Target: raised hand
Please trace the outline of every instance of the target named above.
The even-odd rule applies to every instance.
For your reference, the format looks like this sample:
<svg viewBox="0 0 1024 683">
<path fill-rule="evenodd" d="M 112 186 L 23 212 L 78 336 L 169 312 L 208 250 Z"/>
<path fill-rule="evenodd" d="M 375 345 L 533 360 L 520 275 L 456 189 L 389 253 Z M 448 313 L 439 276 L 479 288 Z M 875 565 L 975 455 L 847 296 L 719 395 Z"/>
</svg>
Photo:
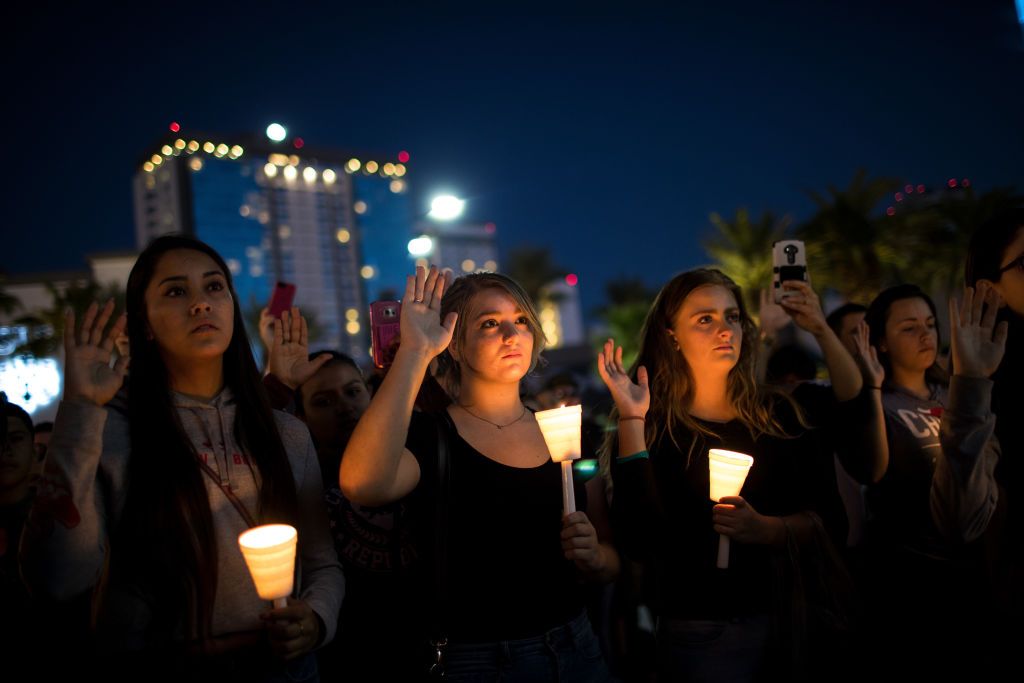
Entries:
<svg viewBox="0 0 1024 683">
<path fill-rule="evenodd" d="M 958 304 L 955 298 L 950 299 L 951 351 L 954 374 L 968 377 L 987 378 L 998 368 L 1005 351 L 1008 329 L 1007 321 L 996 324 L 996 314 L 1002 303 L 1000 295 L 988 283 L 981 282 L 976 291 L 969 287 L 965 289 L 962 304 Z"/>
<path fill-rule="evenodd" d="M 856 352 L 853 355 L 861 371 L 865 384 L 872 387 L 881 387 L 885 377 L 885 370 L 879 360 L 876 348 L 870 344 L 870 328 L 863 320 L 855 327 L 853 339 Z"/>
<path fill-rule="evenodd" d="M 258 327 L 259 336 L 265 348 L 269 351 L 273 343 L 273 338 L 274 328 L 273 324 L 276 318 L 270 314 L 270 307 L 263 307 L 260 312 L 260 317 Z"/>
<path fill-rule="evenodd" d="M 296 389 L 310 379 L 331 358 L 330 354 L 323 354 L 310 361 L 308 355 L 308 328 L 306 319 L 301 316 L 298 307 L 293 306 L 290 310 L 283 311 L 281 319 L 273 318 L 271 343 L 268 348 L 270 373 L 292 389 Z"/>
<path fill-rule="evenodd" d="M 817 337 L 825 333 L 828 329 L 825 316 L 820 303 L 820 299 L 809 283 L 797 280 L 787 280 L 782 283 L 783 288 L 791 293 L 783 299 L 780 305 L 796 325 Z"/>
<path fill-rule="evenodd" d="M 614 339 L 608 339 L 599 355 L 598 362 L 598 372 L 611 393 L 619 413 L 620 417 L 630 416 L 645 417 L 650 405 L 650 393 L 647 369 L 641 365 L 637 370 L 637 383 L 631 380 L 622 363 L 622 347 L 615 348 Z"/>
<path fill-rule="evenodd" d="M 451 271 L 446 270 L 442 273 L 433 265 L 428 272 L 422 266 L 417 266 L 415 275 L 408 276 L 405 294 L 402 304 L 400 320 L 400 342 L 399 353 L 418 353 L 430 358 L 435 357 L 448 347 L 453 335 L 458 313 L 452 312 L 441 322 L 439 315 L 442 297 L 451 280 Z"/>
<path fill-rule="evenodd" d="M 82 399 L 101 406 L 113 398 L 122 385 L 129 362 L 128 356 L 122 356 L 111 366 L 112 352 L 116 340 L 124 331 L 126 324 L 126 315 L 122 312 L 104 336 L 104 331 L 114 311 L 114 302 L 112 298 L 100 310 L 97 303 L 92 303 L 86 311 L 82 321 L 81 330 L 76 333 L 76 322 L 74 312 L 69 309 L 65 314 L 64 344 L 65 352 L 65 376 L 64 399 Z"/>
<path fill-rule="evenodd" d="M 790 319 L 785 310 L 773 300 L 772 289 L 761 289 L 760 294 L 760 306 L 759 310 L 760 330 L 762 337 L 771 340 L 775 339 L 780 331 L 789 324 Z"/>
</svg>

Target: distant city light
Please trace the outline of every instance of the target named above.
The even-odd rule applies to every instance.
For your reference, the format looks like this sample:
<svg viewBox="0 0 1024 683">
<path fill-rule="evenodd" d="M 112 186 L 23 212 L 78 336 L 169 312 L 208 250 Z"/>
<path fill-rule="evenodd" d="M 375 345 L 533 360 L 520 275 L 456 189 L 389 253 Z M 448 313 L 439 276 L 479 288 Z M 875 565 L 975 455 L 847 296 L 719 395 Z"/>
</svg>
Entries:
<svg viewBox="0 0 1024 683">
<path fill-rule="evenodd" d="M 346 331 L 351 335 L 355 335 L 359 333 L 361 328 L 359 322 L 355 321 L 349 321 L 346 325 Z"/>
<path fill-rule="evenodd" d="M 489 260 L 484 263 L 484 269 L 492 272 L 497 271 L 497 262 L 493 260 Z"/>
<path fill-rule="evenodd" d="M 336 179 L 336 174 L 333 170 L 328 168 L 323 171 L 322 176 L 325 183 L 329 185 L 334 183 Z"/>
<path fill-rule="evenodd" d="M 185 141 L 184 140 L 179 138 L 179 139 L 175 140 L 174 144 L 175 148 L 181 150 L 185 149 L 186 145 Z"/>
<path fill-rule="evenodd" d="M 284 167 L 283 172 L 285 179 L 291 181 L 295 180 L 298 174 L 297 169 L 293 166 L 289 165 L 289 166 Z"/>
<path fill-rule="evenodd" d="M 947 182 L 948 187 L 951 188 L 956 188 L 958 183 L 957 179 L 953 178 L 950 178 Z"/>
<path fill-rule="evenodd" d="M 889 216 L 894 216 L 895 214 L 895 208 L 891 206 L 886 209 L 886 214 Z"/>
<path fill-rule="evenodd" d="M 169 126 L 170 131 L 175 133 L 179 132 L 181 127 L 180 126 L 178 122 L 172 122 Z"/>
<path fill-rule="evenodd" d="M 155 168 L 154 164 L 150 161 L 146 161 L 145 163 L 144 161 L 143 167 L 144 171 L 148 172 L 152 172 Z"/>
<path fill-rule="evenodd" d="M 370 160 L 365 163 L 365 170 L 369 173 L 376 173 L 379 167 L 377 161 Z"/>
<path fill-rule="evenodd" d="M 395 165 L 389 162 L 383 165 L 382 169 L 385 175 L 394 175 Z"/>
<path fill-rule="evenodd" d="M 455 219 L 462 215 L 464 209 L 465 201 L 454 196 L 450 195 L 443 195 L 433 198 L 428 216 L 436 220 L 446 221 Z"/>
<path fill-rule="evenodd" d="M 312 183 L 316 181 L 317 174 L 316 170 L 312 167 L 307 167 L 303 171 L 302 175 L 304 179 L 307 183 Z"/>
<path fill-rule="evenodd" d="M 203 151 L 207 153 L 213 153 L 216 147 L 215 147 L 214 143 L 210 142 L 211 141 L 206 141 L 203 145 Z"/>
<path fill-rule="evenodd" d="M 394 175 L 401 177 L 405 175 L 406 171 L 406 168 L 402 163 L 394 165 Z"/>
<path fill-rule="evenodd" d="M 194 157 L 189 161 L 189 165 L 192 171 L 201 171 L 203 164 L 202 159 L 198 157 Z"/>
<path fill-rule="evenodd" d="M 492 222 L 487 222 L 484 226 L 485 231 L 490 234 L 495 233 L 496 229 L 496 224 Z"/>
<path fill-rule="evenodd" d="M 349 321 L 357 321 L 359 317 L 359 313 L 358 309 L 354 308 L 349 308 L 346 312 L 346 319 Z"/>
<path fill-rule="evenodd" d="M 366 213 L 368 207 L 365 201 L 356 201 L 353 205 L 353 209 L 355 213 L 361 215 Z"/>
<path fill-rule="evenodd" d="M 295 149 L 302 149 L 304 145 L 304 141 L 302 137 L 298 137 L 293 140 L 293 145 Z"/>
<path fill-rule="evenodd" d="M 964 178 L 961 183 L 962 186 L 966 188 L 971 186 L 971 183 L 969 179 L 965 178 Z M 1020 1 L 1024 1 L 1024 0 L 1020 0 Z"/>
<path fill-rule="evenodd" d="M 372 267 L 374 266 L 366 265 L 361 268 L 360 272 L 361 276 L 365 279 L 370 279 L 374 277 L 376 270 Z"/>
<path fill-rule="evenodd" d="M 29 359 L 17 357 L 0 362 L 0 389 L 6 392 L 10 401 L 19 405 L 30 414 L 35 413 L 38 409 L 49 405 L 60 396 L 61 386 L 61 375 L 56 360 L 51 358 L 39 359 Z"/>
<path fill-rule="evenodd" d="M 243 155 L 244 151 L 240 145 L 235 145 L 231 147 L 229 152 L 229 156 L 234 159 L 234 158 L 238 158 Z"/>
<path fill-rule="evenodd" d="M 578 282 L 578 276 L 571 273 L 565 276 L 565 281 L 567 285 L 572 286 L 576 286 Z"/>
<path fill-rule="evenodd" d="M 471 259 L 466 259 L 461 263 L 461 267 L 464 272 L 471 272 L 475 270 L 476 266 L 475 262 Z"/>
<path fill-rule="evenodd" d="M 914 186 L 909 184 L 907 185 L 906 185 L 904 189 L 905 193 L 910 194 L 914 192 Z"/>
<path fill-rule="evenodd" d="M 925 185 L 921 184 L 917 185 L 916 190 L 917 192 L 923 194 L 926 190 Z"/>
<path fill-rule="evenodd" d="M 420 236 L 409 241 L 407 247 L 409 254 L 413 256 L 424 256 L 430 253 L 433 249 L 433 240 L 428 236 Z"/>
<path fill-rule="evenodd" d="M 269 139 L 275 142 L 282 142 L 287 136 L 287 131 L 284 126 L 278 123 L 271 123 L 266 130 L 266 134 Z"/>
<path fill-rule="evenodd" d="M 190 140 L 187 146 L 190 152 L 196 152 L 199 148 L 199 143 L 195 140 Z"/>
<path fill-rule="evenodd" d="M 161 149 L 161 153 L 167 156 L 171 155 L 173 153 L 173 149 L 168 145 L 163 145 Z"/>
<path fill-rule="evenodd" d="M 264 167 L 264 175 L 270 178 L 276 177 L 278 170 L 277 166 L 275 164 L 268 162 Z"/>
<path fill-rule="evenodd" d="M 351 234 L 347 229 L 341 228 L 336 232 L 336 238 L 338 242 L 344 244 L 349 242 L 351 238 Z"/>
<path fill-rule="evenodd" d="M 398 153 L 398 158 L 399 162 L 404 163 L 408 163 L 410 158 L 409 152 L 403 150 Z"/>
<path fill-rule="evenodd" d="M 390 182 L 389 187 L 392 193 L 402 193 L 405 189 L 405 181 L 395 179 Z"/>
<path fill-rule="evenodd" d="M 163 160 L 161 156 L 157 154 L 154 154 L 151 158 L 152 163 L 155 165 L 159 165 L 161 164 Z"/>
</svg>

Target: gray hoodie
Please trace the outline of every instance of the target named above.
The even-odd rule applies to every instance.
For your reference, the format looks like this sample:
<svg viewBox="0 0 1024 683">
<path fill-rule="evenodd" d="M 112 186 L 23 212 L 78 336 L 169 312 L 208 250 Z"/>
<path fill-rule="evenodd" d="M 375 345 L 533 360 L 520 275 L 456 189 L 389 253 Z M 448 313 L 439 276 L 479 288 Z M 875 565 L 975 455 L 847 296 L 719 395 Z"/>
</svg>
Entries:
<svg viewBox="0 0 1024 683">
<path fill-rule="evenodd" d="M 74 596 L 97 585 L 105 563 L 109 530 L 115 527 L 124 508 L 130 439 L 128 418 L 120 411 L 76 400 L 61 402 L 48 452 L 45 476 L 30 517 L 30 529 L 22 544 L 22 562 L 31 583 L 58 599 Z M 299 507 L 297 575 L 294 593 L 309 604 L 325 625 L 324 644 L 333 638 L 344 590 L 344 578 L 329 533 L 319 465 L 307 427 L 295 418 L 275 410 L 274 415 L 294 476 Z M 257 616 L 270 605 L 258 597 L 238 546 L 238 535 L 249 527 L 217 483 L 204 475 L 216 536 L 218 555 L 218 577 L 211 635 L 261 630 L 262 623 Z M 258 509 L 258 483 L 255 469 L 234 439 L 235 401 L 227 388 L 209 402 L 176 393 L 172 396 L 185 431 L 197 453 L 254 515 Z M 144 604 L 130 605 L 119 599 L 118 610 L 135 625 L 142 626 L 148 619 Z"/>
</svg>

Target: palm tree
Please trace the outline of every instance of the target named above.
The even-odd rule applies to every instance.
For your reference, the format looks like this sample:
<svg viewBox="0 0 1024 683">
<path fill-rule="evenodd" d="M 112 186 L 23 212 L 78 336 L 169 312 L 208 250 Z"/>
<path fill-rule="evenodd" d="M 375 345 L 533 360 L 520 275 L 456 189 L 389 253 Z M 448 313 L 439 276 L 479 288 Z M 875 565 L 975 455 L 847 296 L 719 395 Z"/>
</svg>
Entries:
<svg viewBox="0 0 1024 683">
<path fill-rule="evenodd" d="M 623 349 L 623 364 L 628 368 L 634 361 L 639 351 L 640 335 L 643 323 L 656 295 L 655 291 L 651 289 L 639 278 L 619 278 L 606 282 L 605 289 L 607 304 L 595 312 L 605 320 L 607 328 L 607 335 L 613 338 Z M 598 348 L 605 342 L 605 338 L 595 340 L 595 344 Z"/>
<path fill-rule="evenodd" d="M 759 311 L 759 291 L 772 285 L 772 247 L 775 242 L 785 237 L 790 221 L 788 215 L 778 219 L 772 212 L 765 212 L 755 221 L 751 221 L 748 210 L 740 207 L 730 221 L 713 212 L 709 219 L 719 234 L 704 243 L 705 250 L 715 261 L 715 265 L 728 275 L 742 288 L 748 309 L 753 312 Z"/>
<path fill-rule="evenodd" d="M 826 195 L 808 192 L 818 207 L 816 214 L 797 229 L 797 236 L 806 242 L 809 270 L 817 290 L 829 288 L 841 293 L 849 300 L 870 300 L 888 280 L 893 270 L 907 264 L 910 254 L 899 247 L 899 241 L 894 238 L 901 234 L 903 218 L 887 216 L 879 211 L 883 203 L 900 185 L 900 181 L 892 178 L 869 178 L 863 169 L 857 171 L 847 189 L 829 187 Z"/>
<path fill-rule="evenodd" d="M 109 299 L 115 299 L 115 316 L 125 308 L 125 291 L 117 282 L 103 285 L 90 280 L 82 284 L 73 282 L 60 289 L 51 282 L 46 282 L 45 286 L 51 297 L 52 302 L 50 307 L 21 317 L 15 320 L 16 324 L 26 325 L 30 328 L 29 341 L 15 349 L 15 355 L 43 358 L 54 355 L 60 347 L 64 332 L 64 318 L 66 310 L 71 309 L 75 314 L 76 320 L 81 320 L 88 306 L 95 302 L 102 303 Z"/>
</svg>

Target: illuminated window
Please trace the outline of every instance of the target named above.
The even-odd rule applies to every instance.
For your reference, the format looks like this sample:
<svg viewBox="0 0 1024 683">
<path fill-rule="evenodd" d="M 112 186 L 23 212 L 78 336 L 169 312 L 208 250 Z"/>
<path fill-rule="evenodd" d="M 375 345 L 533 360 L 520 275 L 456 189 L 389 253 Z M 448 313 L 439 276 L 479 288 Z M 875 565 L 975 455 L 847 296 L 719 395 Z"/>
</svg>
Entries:
<svg viewBox="0 0 1024 683">
<path fill-rule="evenodd" d="M 461 265 L 463 271 L 468 273 L 473 271 L 476 267 L 475 262 L 471 259 L 465 259 Z"/>
<path fill-rule="evenodd" d="M 376 173 L 379 167 L 376 161 L 371 160 L 366 162 L 365 166 L 365 170 L 369 173 Z"/>
<path fill-rule="evenodd" d="M 340 243 L 344 244 L 349 242 L 351 238 L 350 232 L 346 229 L 343 228 L 338 230 L 336 234 L 336 238 Z"/>
<path fill-rule="evenodd" d="M 366 202 L 362 201 L 356 201 L 353 206 L 353 209 L 356 213 L 361 215 L 366 213 L 368 207 L 367 206 Z"/>
<path fill-rule="evenodd" d="M 361 276 L 365 279 L 372 279 L 375 275 L 375 270 L 371 265 L 366 265 L 361 268 L 360 272 Z"/>
</svg>

